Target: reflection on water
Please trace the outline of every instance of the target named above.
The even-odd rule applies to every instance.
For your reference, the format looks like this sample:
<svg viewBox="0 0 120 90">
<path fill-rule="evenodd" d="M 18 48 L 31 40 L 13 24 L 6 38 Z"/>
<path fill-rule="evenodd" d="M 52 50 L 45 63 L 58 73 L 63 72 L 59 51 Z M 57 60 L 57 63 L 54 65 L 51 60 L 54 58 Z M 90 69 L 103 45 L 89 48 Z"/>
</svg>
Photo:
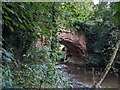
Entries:
<svg viewBox="0 0 120 90">
<path fill-rule="evenodd" d="M 56 66 L 57 69 L 62 69 L 64 71 L 63 75 L 66 80 L 70 80 L 72 82 L 70 82 L 73 88 L 77 88 L 90 87 L 95 83 L 96 83 L 96 82 L 100 76 L 101 72 L 102 74 L 103 69 L 101 68 L 85 67 L 81 67 L 78 65 L 70 63 L 58 63 Z M 114 72 L 112 71 L 110 71 L 106 77 L 101 85 L 102 88 L 118 88 L 118 79 Z"/>
</svg>

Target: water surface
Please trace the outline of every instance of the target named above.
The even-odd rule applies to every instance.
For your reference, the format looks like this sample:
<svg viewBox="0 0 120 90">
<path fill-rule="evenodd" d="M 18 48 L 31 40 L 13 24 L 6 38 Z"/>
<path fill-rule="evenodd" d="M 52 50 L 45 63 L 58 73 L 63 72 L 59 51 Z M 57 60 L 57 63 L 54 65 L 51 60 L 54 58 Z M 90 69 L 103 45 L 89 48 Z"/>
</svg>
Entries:
<svg viewBox="0 0 120 90">
<path fill-rule="evenodd" d="M 104 69 L 95 67 L 82 67 L 79 65 L 71 63 L 68 63 L 58 62 L 56 66 L 57 69 L 59 69 L 63 70 L 63 75 L 66 80 L 70 80 L 71 87 L 74 88 L 82 88 L 86 87 L 90 88 L 98 79 L 100 76 L 100 75 Z M 113 70 L 109 71 L 109 72 L 104 80 L 101 85 L 101 88 L 118 88 L 118 77 L 114 71 Z"/>
</svg>

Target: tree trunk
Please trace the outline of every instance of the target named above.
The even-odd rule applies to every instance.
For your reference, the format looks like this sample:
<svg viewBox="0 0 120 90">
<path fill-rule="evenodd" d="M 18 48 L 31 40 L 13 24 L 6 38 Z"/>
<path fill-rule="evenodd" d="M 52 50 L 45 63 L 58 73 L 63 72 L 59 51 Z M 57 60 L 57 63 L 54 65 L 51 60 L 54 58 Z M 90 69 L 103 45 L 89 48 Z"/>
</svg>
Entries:
<svg viewBox="0 0 120 90">
<path fill-rule="evenodd" d="M 120 39 L 116 44 L 115 49 L 110 59 L 110 60 L 107 65 L 105 69 L 101 75 L 97 83 L 95 83 L 95 86 L 94 84 L 92 88 L 95 88 L 100 86 L 100 84 L 101 84 L 108 73 L 113 63 L 116 56 L 118 50 L 120 46 Z"/>
</svg>

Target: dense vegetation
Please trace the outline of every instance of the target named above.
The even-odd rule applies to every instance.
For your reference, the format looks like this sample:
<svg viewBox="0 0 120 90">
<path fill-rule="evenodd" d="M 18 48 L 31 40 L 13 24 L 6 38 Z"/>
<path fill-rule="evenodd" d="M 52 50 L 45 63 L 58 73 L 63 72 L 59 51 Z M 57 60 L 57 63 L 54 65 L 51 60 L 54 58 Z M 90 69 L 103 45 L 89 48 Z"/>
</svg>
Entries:
<svg viewBox="0 0 120 90">
<path fill-rule="evenodd" d="M 76 28 L 80 28 L 79 23 L 80 22 L 84 23 L 83 27 L 85 28 L 84 32 L 87 39 L 87 51 L 86 58 L 90 64 L 100 66 L 98 65 L 106 66 L 114 49 L 116 43 L 120 38 L 120 28 L 119 24 L 120 19 L 119 15 L 120 11 L 120 3 L 112 3 L 108 5 L 107 3 L 101 3 L 95 6 L 93 3 L 89 3 L 85 1 L 85 2 L 76 3 L 72 2 L 61 3 L 49 2 L 44 3 L 28 2 L 25 3 L 21 2 L 6 2 L 2 3 L 2 26 L 3 32 L 2 30 L 3 47 L 1 48 L 2 54 L 2 64 L 3 70 L 2 68 L 3 76 L 3 87 L 31 87 L 31 88 L 35 87 L 39 88 L 44 87 L 69 87 L 69 81 L 65 81 L 62 77 L 62 71 L 56 69 L 55 67 L 56 61 L 65 56 L 59 51 L 59 43 L 57 39 L 57 33 L 59 30 L 59 25 L 63 25 L 67 28 L 75 27 Z M 37 34 L 38 31 L 46 37 L 47 41 L 44 46 L 45 47 L 40 48 L 36 47 L 36 43 L 38 38 L 41 36 Z M 119 50 L 116 57 L 113 67 L 117 69 L 115 66 L 120 58 L 120 50 Z M 76 21 L 77 23 L 74 27 L 73 25 Z M 40 41 L 44 43 L 43 39 Z"/>
</svg>

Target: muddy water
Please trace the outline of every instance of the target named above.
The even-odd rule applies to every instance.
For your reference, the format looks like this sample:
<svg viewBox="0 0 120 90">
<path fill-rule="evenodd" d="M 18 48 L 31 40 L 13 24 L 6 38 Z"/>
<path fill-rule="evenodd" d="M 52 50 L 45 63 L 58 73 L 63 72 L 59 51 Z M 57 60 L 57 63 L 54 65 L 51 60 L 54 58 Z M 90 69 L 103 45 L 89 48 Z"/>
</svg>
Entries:
<svg viewBox="0 0 120 90">
<path fill-rule="evenodd" d="M 101 73 L 102 73 L 103 69 L 101 68 L 86 67 L 82 67 L 76 64 L 68 63 L 58 62 L 56 66 L 57 69 L 59 69 L 63 70 L 63 75 L 66 80 L 69 80 L 72 88 L 82 88 L 86 87 L 90 88 L 98 79 L 99 78 Z M 108 74 L 104 80 L 101 85 L 101 88 L 118 88 L 118 78 L 114 71 L 111 70 Z"/>
</svg>

